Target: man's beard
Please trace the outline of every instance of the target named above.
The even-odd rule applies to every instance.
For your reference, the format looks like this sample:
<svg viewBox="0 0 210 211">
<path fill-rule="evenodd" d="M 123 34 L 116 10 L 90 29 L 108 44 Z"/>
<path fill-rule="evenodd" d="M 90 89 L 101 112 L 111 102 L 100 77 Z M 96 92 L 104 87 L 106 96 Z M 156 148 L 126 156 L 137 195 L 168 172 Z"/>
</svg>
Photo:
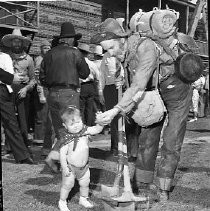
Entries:
<svg viewBox="0 0 210 211">
<path fill-rule="evenodd" d="M 124 49 L 123 49 L 121 50 L 120 50 L 119 54 L 116 55 L 116 58 L 121 62 L 123 62 L 125 59 L 125 55 L 126 53 Z"/>
<path fill-rule="evenodd" d="M 126 50 L 126 45 L 125 47 L 124 43 L 120 43 L 120 48 L 116 56 L 117 59 L 121 62 L 123 62 L 125 60 Z"/>
<path fill-rule="evenodd" d="M 24 51 L 23 47 L 12 47 L 12 49 L 11 49 L 13 53 L 18 54 L 22 53 Z"/>
</svg>

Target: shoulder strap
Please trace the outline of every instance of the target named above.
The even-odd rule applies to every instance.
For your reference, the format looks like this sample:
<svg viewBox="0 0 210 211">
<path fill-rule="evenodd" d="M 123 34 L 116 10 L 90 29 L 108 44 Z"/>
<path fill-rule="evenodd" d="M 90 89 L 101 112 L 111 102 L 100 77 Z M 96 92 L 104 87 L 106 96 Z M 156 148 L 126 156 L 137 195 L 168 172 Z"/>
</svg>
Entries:
<svg viewBox="0 0 210 211">
<path fill-rule="evenodd" d="M 156 72 L 155 83 L 155 90 L 158 89 L 159 79 L 160 64 L 159 66 L 160 62 L 160 60 L 159 62 L 160 58 L 160 55 L 158 54 L 160 54 L 158 50 L 157 66 L 157 68 L 155 72 Z M 152 37 L 149 36 L 147 36 L 143 38 L 139 41 L 137 48 L 138 48 L 139 45 L 144 41 L 149 38 L 150 39 L 154 41 L 154 42 L 156 41 L 150 38 Z"/>
<path fill-rule="evenodd" d="M 147 37 L 148 37 L 158 44 L 162 47 L 163 47 L 163 48 L 167 54 L 171 56 L 174 61 L 175 61 L 177 57 L 175 53 L 168 47 L 164 41 L 165 40 L 163 40 L 156 36 L 152 35 L 147 35 Z"/>
<path fill-rule="evenodd" d="M 156 72 L 155 85 L 155 90 L 157 90 L 158 89 L 159 79 L 160 66 L 160 62 L 159 59 L 160 61 L 159 55 L 159 51 L 158 53 L 157 66 Z"/>
</svg>

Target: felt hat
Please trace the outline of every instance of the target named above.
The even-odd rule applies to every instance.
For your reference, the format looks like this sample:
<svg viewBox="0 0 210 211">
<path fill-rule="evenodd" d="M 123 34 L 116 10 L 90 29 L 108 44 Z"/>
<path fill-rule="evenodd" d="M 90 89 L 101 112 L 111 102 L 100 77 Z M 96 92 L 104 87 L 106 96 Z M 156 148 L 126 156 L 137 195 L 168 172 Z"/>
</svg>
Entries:
<svg viewBox="0 0 210 211">
<path fill-rule="evenodd" d="M 3 35 L 2 42 L 5 45 L 3 46 L 10 47 L 11 47 L 12 40 L 14 39 L 18 39 L 22 40 L 24 46 L 28 46 L 31 42 L 31 41 L 28 37 L 22 36 L 22 34 L 19 28 L 15 28 L 12 33 L 13 34 L 8 34 L 4 36 Z"/>
<path fill-rule="evenodd" d="M 92 52 L 96 55 L 101 56 L 105 55 L 103 53 L 103 50 L 101 46 L 100 45 L 96 45 L 94 51 Z"/>
<path fill-rule="evenodd" d="M 62 23 L 61 27 L 61 31 L 59 36 L 53 36 L 56 37 L 59 39 L 62 38 L 76 38 L 74 39 L 79 40 L 82 36 L 82 34 L 80 33 L 76 33 L 73 25 L 71 22 L 65 22 L 63 23 Z"/>
<path fill-rule="evenodd" d="M 107 18 L 105 21 L 100 24 L 98 28 L 99 30 L 100 31 L 91 38 L 91 43 L 98 44 L 103 41 L 106 40 L 115 39 L 120 38 L 127 37 L 132 33 L 128 32 L 125 32 L 123 28 L 117 20 L 113 18 Z"/>
<path fill-rule="evenodd" d="M 196 81 L 201 75 L 204 69 L 204 65 L 201 58 L 197 55 L 192 53 L 186 53 L 179 55 L 175 62 L 175 73 L 183 82 L 188 83 L 192 83 Z"/>
<path fill-rule="evenodd" d="M 84 43 L 79 43 L 78 47 L 76 47 L 80 50 L 90 53 L 92 53 L 90 50 L 90 46 L 88 44 Z"/>
</svg>

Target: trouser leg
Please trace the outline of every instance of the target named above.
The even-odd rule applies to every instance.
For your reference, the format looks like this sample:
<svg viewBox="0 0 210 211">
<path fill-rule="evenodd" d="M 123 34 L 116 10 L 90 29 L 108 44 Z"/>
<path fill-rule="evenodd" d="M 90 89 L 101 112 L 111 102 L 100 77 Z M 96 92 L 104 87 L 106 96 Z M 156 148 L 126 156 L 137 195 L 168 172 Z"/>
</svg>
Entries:
<svg viewBox="0 0 210 211">
<path fill-rule="evenodd" d="M 62 123 L 62 120 L 60 114 L 60 110 L 69 106 L 76 106 L 78 110 L 79 108 L 79 93 L 74 90 L 68 89 L 60 89 L 56 91 L 50 91 L 47 100 L 49 107 L 50 112 L 52 120 L 53 127 L 55 132 L 55 135 L 57 139 L 57 141 L 60 141 L 60 134 L 59 130 L 64 127 Z M 59 153 L 56 148 L 56 150 L 52 149 L 46 160 L 49 166 L 53 166 L 53 160 L 54 156 L 56 158 L 54 160 L 58 160 L 59 158 Z"/>
<path fill-rule="evenodd" d="M 133 157 L 137 157 L 138 153 L 139 141 L 138 141 L 140 133 L 140 126 L 137 125 L 139 124 L 136 124 L 132 118 L 129 118 L 128 122 L 127 120 L 125 125 L 126 135 L 127 145 L 128 155 Z"/>
<path fill-rule="evenodd" d="M 55 136 L 53 127 L 52 122 L 51 116 L 50 115 L 49 110 L 48 108 L 47 115 L 47 119 L 45 123 L 45 127 L 43 128 L 45 128 L 44 135 L 44 141 L 43 148 L 47 149 L 51 149 L 53 144 L 53 140 L 55 139 L 54 135 Z"/>
<path fill-rule="evenodd" d="M 87 107 L 86 112 L 87 110 L 87 126 L 91 126 L 95 125 L 95 114 L 97 110 L 97 106 L 96 102 L 97 92 L 94 81 L 93 83 L 89 84 L 88 90 Z"/>
<path fill-rule="evenodd" d="M 111 135 L 111 150 L 118 150 L 118 142 L 119 138 L 118 133 L 118 122 L 119 116 L 117 115 L 112 121 L 110 125 L 110 129 L 111 129 L 110 131 Z"/>
<path fill-rule="evenodd" d="M 84 124 L 87 124 L 86 113 L 86 109 L 87 97 L 85 95 L 81 95 L 80 98 L 80 111 L 82 119 Z"/>
<path fill-rule="evenodd" d="M 29 157 L 29 152 L 25 144 L 24 143 L 21 133 L 17 120 L 17 118 L 15 114 L 14 105 L 13 103 L 11 94 L 9 94 L 6 87 L 2 91 L 2 87 L 1 86 L 0 95 L 0 105 L 1 117 L 4 127 L 7 128 L 5 131 L 7 139 L 8 142 L 14 155 L 14 157 L 17 162 L 25 159 Z"/>
<path fill-rule="evenodd" d="M 177 166 L 180 159 L 181 149 L 183 142 L 186 129 L 186 124 L 192 97 L 192 90 L 190 84 L 185 84 L 176 78 L 175 77 L 169 85 L 174 85 L 174 88 L 171 90 L 163 86 L 162 89 L 162 96 L 167 108 L 168 114 L 168 123 L 163 133 L 163 144 L 161 150 L 161 157 L 157 173 L 158 182 L 160 189 L 169 191 L 171 187 Z"/>
<path fill-rule="evenodd" d="M 25 109 L 25 105 L 24 100 L 25 99 L 21 100 L 17 103 L 16 104 L 17 111 L 18 115 L 18 120 L 20 127 L 21 132 L 23 137 L 23 139 L 26 145 L 29 145 L 28 140 L 28 130 L 26 116 Z"/>
<path fill-rule="evenodd" d="M 118 101 L 118 92 L 114 84 L 112 85 L 106 85 L 103 92 L 105 101 L 105 104 L 106 110 L 112 109 L 117 103 Z M 113 151 L 113 149 L 117 150 L 118 148 L 118 120 L 119 116 L 116 116 L 112 121 L 110 125 L 111 133 L 111 148 Z"/>
<path fill-rule="evenodd" d="M 136 168 L 134 176 L 138 186 L 138 183 L 151 183 L 153 182 L 155 166 L 156 159 L 158 151 L 159 143 L 160 139 L 160 135 L 162 128 L 164 119 L 160 122 L 155 124 L 147 128 L 143 128 L 141 129 L 141 133 L 139 137 L 139 141 L 138 156 L 136 162 Z"/>
<path fill-rule="evenodd" d="M 205 115 L 204 108 L 205 110 L 205 103 L 204 94 L 202 93 L 200 93 L 199 98 L 199 110 L 198 114 L 199 112 L 198 117 L 204 117 Z"/>
<path fill-rule="evenodd" d="M 45 122 L 46 124 L 47 116 L 47 104 L 40 103 L 39 97 L 37 91 L 35 91 L 34 96 L 34 100 L 35 114 L 35 118 L 34 135 L 34 139 L 40 140 L 44 140 Z"/>
</svg>

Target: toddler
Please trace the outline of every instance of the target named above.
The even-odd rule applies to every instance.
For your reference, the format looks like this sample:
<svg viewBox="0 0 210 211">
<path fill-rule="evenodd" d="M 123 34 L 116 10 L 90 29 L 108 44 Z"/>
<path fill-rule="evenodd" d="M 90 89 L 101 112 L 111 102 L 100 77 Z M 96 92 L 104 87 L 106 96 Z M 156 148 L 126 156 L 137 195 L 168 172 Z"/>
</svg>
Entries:
<svg viewBox="0 0 210 211">
<path fill-rule="evenodd" d="M 93 135 L 97 134 L 101 132 L 103 128 L 103 126 L 98 125 L 90 127 L 85 126 L 82 121 L 82 119 L 80 115 L 80 111 L 75 107 L 69 107 L 61 112 L 61 117 L 65 128 L 62 132 L 61 140 L 59 141 L 60 155 L 60 160 L 62 172 L 62 181 L 60 193 L 59 207 L 61 211 L 69 211 L 66 200 L 70 192 L 74 185 L 75 179 L 77 179 L 79 183 L 80 187 L 80 195 L 79 204 L 87 208 L 92 208 L 93 205 L 88 199 L 89 192 L 90 174 L 88 162 L 89 156 L 89 144 L 88 135 Z"/>
</svg>

